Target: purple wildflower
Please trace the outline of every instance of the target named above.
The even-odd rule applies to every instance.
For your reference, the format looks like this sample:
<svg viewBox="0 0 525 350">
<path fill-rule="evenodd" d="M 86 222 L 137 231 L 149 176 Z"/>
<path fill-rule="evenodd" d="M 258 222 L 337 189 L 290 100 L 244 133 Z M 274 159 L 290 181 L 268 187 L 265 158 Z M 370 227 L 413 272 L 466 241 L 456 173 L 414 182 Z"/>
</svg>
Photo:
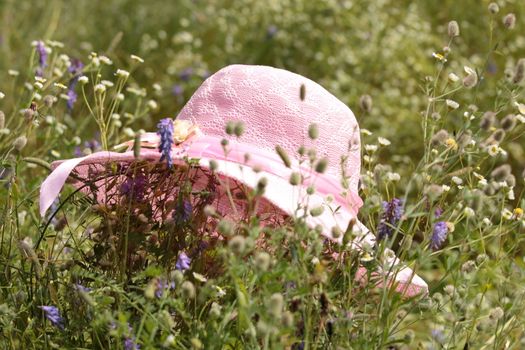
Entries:
<svg viewBox="0 0 525 350">
<path fill-rule="evenodd" d="M 172 87 L 172 94 L 175 96 L 181 96 L 183 94 L 184 90 L 182 86 L 178 84 L 177 84 Z"/>
<path fill-rule="evenodd" d="M 141 202 L 144 200 L 146 190 L 146 186 L 147 182 L 145 176 L 141 174 L 137 174 L 135 177 L 129 176 L 126 179 L 120 186 L 120 193 L 125 196 L 131 196 L 134 201 Z"/>
<path fill-rule="evenodd" d="M 44 41 L 38 41 L 36 44 L 36 50 L 39 56 L 39 66 L 37 69 L 36 75 L 38 76 L 42 76 L 43 75 L 43 71 L 47 66 L 47 57 L 48 55 L 47 50 L 43 42 Z"/>
<path fill-rule="evenodd" d="M 175 289 L 175 282 L 172 282 L 174 281 L 168 283 L 166 280 L 162 279 L 158 279 L 157 282 L 157 286 L 155 290 L 155 295 L 157 298 L 161 298 L 165 290 Z"/>
<path fill-rule="evenodd" d="M 62 330 L 64 330 L 64 320 L 60 315 L 60 313 L 57 307 L 53 306 L 40 306 L 40 308 L 44 311 L 45 315 L 46 318 L 50 321 L 52 325 Z"/>
<path fill-rule="evenodd" d="M 193 69 L 190 67 L 188 67 L 180 72 L 179 76 L 182 81 L 187 82 L 189 81 L 193 73 Z"/>
<path fill-rule="evenodd" d="M 67 107 L 69 111 L 71 111 L 75 102 L 76 102 L 78 96 L 75 90 L 80 74 L 84 66 L 81 61 L 77 59 L 73 59 L 71 64 L 68 68 L 68 71 L 74 76 L 70 80 L 67 93 L 68 98 L 67 103 Z"/>
<path fill-rule="evenodd" d="M 441 216 L 443 212 L 443 210 L 442 209 L 438 207 L 439 208 L 436 208 L 434 212 L 434 216 L 436 219 L 440 217 L 441 217 Z"/>
<path fill-rule="evenodd" d="M 277 34 L 278 28 L 274 25 L 270 25 L 267 29 L 266 34 L 266 38 L 268 39 L 272 39 Z"/>
<path fill-rule="evenodd" d="M 173 217 L 178 225 L 181 225 L 188 222 L 191 217 L 193 207 L 192 206 L 191 202 L 189 200 L 183 199 L 185 200 L 179 201 L 179 203 L 176 209 L 173 213 Z"/>
<path fill-rule="evenodd" d="M 80 292 L 88 293 L 89 292 L 93 289 L 85 287 L 83 285 L 79 284 L 75 284 L 76 289 Z"/>
<path fill-rule="evenodd" d="M 187 255 L 185 252 L 181 252 L 178 257 L 177 260 L 176 265 L 176 269 L 184 272 L 184 271 L 189 269 L 190 268 L 191 260 Z"/>
<path fill-rule="evenodd" d="M 124 342 L 124 349 L 127 350 L 139 350 L 140 348 L 141 347 L 137 344 L 135 336 L 132 333 L 133 330 L 131 326 L 130 327 L 128 323 L 128 327 L 130 335 L 125 337 Z"/>
<path fill-rule="evenodd" d="M 101 146 L 98 140 L 94 139 L 93 140 L 84 142 L 83 149 L 79 146 L 75 147 L 75 153 L 74 151 L 75 156 L 79 157 L 87 155 L 86 154 L 86 149 L 89 153 L 93 153 L 100 150 Z"/>
<path fill-rule="evenodd" d="M 446 222 L 442 221 L 440 221 L 434 224 L 433 232 L 430 243 L 430 247 L 431 249 L 436 250 L 440 249 L 446 238 L 448 232 L 448 228 Z"/>
<path fill-rule="evenodd" d="M 166 159 L 168 167 L 171 168 L 173 164 L 171 156 L 171 149 L 173 142 L 173 134 L 174 130 L 173 121 L 171 118 L 166 118 L 161 120 L 157 125 L 157 133 L 161 138 L 158 150 L 161 154 L 160 162 Z"/>
<path fill-rule="evenodd" d="M 395 198 L 388 202 L 383 200 L 383 211 L 378 228 L 378 239 L 382 239 L 388 236 L 391 236 L 393 230 L 397 225 L 403 214 L 403 207 L 402 202 L 399 198 Z"/>
</svg>

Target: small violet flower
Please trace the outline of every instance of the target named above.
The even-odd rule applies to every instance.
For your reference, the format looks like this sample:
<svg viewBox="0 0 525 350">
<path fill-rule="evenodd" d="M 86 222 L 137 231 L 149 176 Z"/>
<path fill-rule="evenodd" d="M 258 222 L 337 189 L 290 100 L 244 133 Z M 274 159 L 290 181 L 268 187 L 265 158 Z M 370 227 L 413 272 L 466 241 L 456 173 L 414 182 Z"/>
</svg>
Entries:
<svg viewBox="0 0 525 350">
<path fill-rule="evenodd" d="M 57 307 L 53 306 L 40 306 L 40 308 L 44 311 L 45 315 L 46 318 L 50 321 L 52 325 L 62 330 L 65 328 L 64 324 L 64 320 L 61 316 L 59 311 Z"/>
<path fill-rule="evenodd" d="M 430 247 L 431 249 L 436 250 L 440 249 L 446 238 L 448 232 L 448 228 L 446 222 L 442 221 L 440 221 L 435 223 L 433 230 L 433 232 L 430 243 Z"/>
<path fill-rule="evenodd" d="M 77 93 L 74 91 L 81 73 L 84 66 L 82 62 L 77 59 L 73 59 L 70 66 L 67 70 L 74 76 L 70 80 L 68 87 L 67 94 L 68 98 L 67 103 L 67 107 L 70 112 L 73 108 L 73 106 L 77 99 Z"/>
<path fill-rule="evenodd" d="M 393 198 L 390 202 L 384 201 L 383 204 L 383 211 L 378 228 L 378 239 L 382 239 L 388 236 L 391 236 L 393 230 L 397 225 L 403 214 L 403 208 L 402 201 L 397 198 Z"/>
<path fill-rule="evenodd" d="M 36 51 L 39 57 L 39 66 L 37 69 L 36 75 L 41 77 L 43 75 L 43 71 L 47 66 L 47 59 L 48 55 L 47 50 L 43 42 L 44 41 L 38 41 L 36 44 Z"/>
<path fill-rule="evenodd" d="M 182 271 L 184 272 L 190 268 L 191 260 L 187 255 L 185 252 L 181 252 L 178 257 L 177 259 L 176 266 L 175 266 L 177 270 Z"/>
<path fill-rule="evenodd" d="M 173 164 L 171 153 L 171 148 L 174 142 L 173 138 L 174 130 L 173 120 L 170 118 L 166 118 L 159 121 L 157 125 L 157 133 L 161 138 L 158 150 L 162 154 L 160 160 L 162 162 L 165 158 L 169 168 L 171 168 Z"/>
</svg>

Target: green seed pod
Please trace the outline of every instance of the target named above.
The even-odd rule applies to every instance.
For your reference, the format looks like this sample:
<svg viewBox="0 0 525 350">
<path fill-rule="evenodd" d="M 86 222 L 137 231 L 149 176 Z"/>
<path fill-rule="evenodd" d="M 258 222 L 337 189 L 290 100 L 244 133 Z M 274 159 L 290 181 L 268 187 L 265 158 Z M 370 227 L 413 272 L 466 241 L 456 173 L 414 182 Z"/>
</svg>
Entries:
<svg viewBox="0 0 525 350">
<path fill-rule="evenodd" d="M 306 90 L 306 88 L 304 84 L 301 84 L 300 89 L 300 100 L 303 101 L 305 100 Z"/>
<path fill-rule="evenodd" d="M 237 235 L 238 236 L 234 236 L 229 242 L 228 245 L 232 252 L 236 254 L 241 254 L 244 252 L 246 245 L 246 240 L 243 236 Z"/>
<path fill-rule="evenodd" d="M 309 125 L 308 133 L 309 137 L 313 140 L 317 139 L 319 136 L 318 124 L 313 123 Z"/>
<path fill-rule="evenodd" d="M 234 129 L 233 131 L 236 137 L 241 137 L 244 132 L 244 123 L 239 121 L 240 122 L 235 123 Z"/>
<path fill-rule="evenodd" d="M 289 157 L 285 150 L 280 146 L 278 144 L 275 148 L 276 151 L 279 156 L 285 165 L 286 167 L 290 168 L 291 166 L 291 162 Z"/>
<path fill-rule="evenodd" d="M 312 217 L 316 217 L 322 215 L 324 211 L 324 207 L 322 206 L 318 206 L 311 209 L 310 210 L 310 214 Z"/>
<path fill-rule="evenodd" d="M 234 121 L 229 121 L 226 123 L 226 127 L 225 130 L 228 135 L 233 135 L 236 124 Z"/>
<path fill-rule="evenodd" d="M 316 165 L 315 170 L 317 173 L 321 173 L 321 174 L 325 172 L 328 166 L 328 160 L 327 158 L 323 158 L 319 160 Z"/>
<path fill-rule="evenodd" d="M 301 173 L 296 172 L 292 172 L 290 176 L 289 182 L 292 186 L 296 186 L 300 184 L 302 182 L 302 178 L 300 174 Z"/>
<path fill-rule="evenodd" d="M 195 292 L 195 287 L 192 282 L 188 281 L 184 281 L 181 287 L 182 293 L 183 296 L 188 299 L 191 299 L 195 298 L 196 290 Z"/>
</svg>

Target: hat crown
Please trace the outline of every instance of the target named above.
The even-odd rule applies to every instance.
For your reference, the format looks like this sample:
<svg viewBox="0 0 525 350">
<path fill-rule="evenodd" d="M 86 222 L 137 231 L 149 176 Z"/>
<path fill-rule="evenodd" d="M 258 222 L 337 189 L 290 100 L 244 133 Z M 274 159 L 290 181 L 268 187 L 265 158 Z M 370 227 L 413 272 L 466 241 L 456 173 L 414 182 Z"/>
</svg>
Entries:
<svg viewBox="0 0 525 350">
<path fill-rule="evenodd" d="M 298 150 L 301 145 L 316 149 L 318 158 L 327 157 L 328 165 L 326 173 L 340 179 L 342 174 L 341 157 L 346 155 L 345 172 L 351 190 L 357 192 L 360 169 L 360 138 L 358 124 L 351 110 L 343 103 L 321 86 L 313 81 L 300 75 L 284 70 L 266 66 L 232 65 L 220 70 L 208 78 L 197 90 L 179 114 L 178 119 L 189 120 L 198 125 L 205 134 L 229 138 L 224 131 L 227 121 L 243 121 L 245 128 L 241 140 L 271 152 L 279 145 L 287 151 L 289 156 L 298 159 Z M 313 123 L 317 124 L 320 136 L 315 140 L 311 140 L 308 135 L 308 128 Z M 300 94 L 301 85 L 305 85 L 305 98 L 301 101 Z"/>
</svg>

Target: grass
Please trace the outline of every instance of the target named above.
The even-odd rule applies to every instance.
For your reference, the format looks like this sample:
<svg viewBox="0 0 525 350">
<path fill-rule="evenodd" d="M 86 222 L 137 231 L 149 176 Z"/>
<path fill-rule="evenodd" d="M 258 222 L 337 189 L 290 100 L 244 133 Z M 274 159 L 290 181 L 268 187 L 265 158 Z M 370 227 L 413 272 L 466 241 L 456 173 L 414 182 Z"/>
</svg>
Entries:
<svg viewBox="0 0 525 350">
<path fill-rule="evenodd" d="M 0 4 L 0 109 L 4 119 L 0 126 L 0 342 L 3 348 L 125 348 L 223 349 L 244 348 L 289 349 L 345 348 L 438 349 L 521 349 L 524 341 L 525 284 L 523 190 L 525 100 L 522 95 L 524 66 L 523 4 L 500 0 L 498 13 L 489 12 L 489 2 L 285 1 L 264 2 L 250 1 L 54 1 L 44 2 L 5 1 Z M 377 236 L 388 215 L 384 202 L 401 199 L 403 215 L 386 228 L 390 233 L 376 248 L 363 252 L 326 243 L 300 216 L 263 229 L 249 211 L 245 220 L 228 220 L 207 204 L 216 188 L 191 188 L 194 177 L 218 179 L 214 174 L 196 169 L 192 163 L 169 174 L 164 167 L 138 161 L 125 169 L 106 168 L 107 175 L 128 176 L 134 184 L 122 203 L 100 204 L 68 185 L 49 216 L 40 219 L 37 194 L 52 161 L 112 147 L 131 139 L 142 130 L 153 131 L 159 119 L 175 116 L 206 76 L 231 63 L 266 64 L 298 72 L 320 83 L 354 110 L 362 129 L 361 221 Z M 383 265 L 391 249 L 429 283 L 429 295 L 407 298 L 391 289 L 359 284 L 355 277 L 360 265 L 370 272 Z M 136 175 L 147 177 L 151 193 L 177 192 L 177 201 L 158 203 L 177 216 L 160 221 L 151 213 L 157 204 L 137 200 Z M 229 191 L 246 197 L 247 204 L 260 200 L 264 185 L 254 190 L 235 185 Z M 459 36 L 449 35 L 451 20 L 458 22 Z M 436 243 L 436 227 L 446 232 L 443 242 Z M 67 105 L 72 91 L 78 95 L 71 109 Z M 45 66 L 39 62 L 44 49 L 48 53 Z M 188 209 L 189 200 L 200 202 Z M 218 234 L 208 235 L 211 226 Z"/>
</svg>

